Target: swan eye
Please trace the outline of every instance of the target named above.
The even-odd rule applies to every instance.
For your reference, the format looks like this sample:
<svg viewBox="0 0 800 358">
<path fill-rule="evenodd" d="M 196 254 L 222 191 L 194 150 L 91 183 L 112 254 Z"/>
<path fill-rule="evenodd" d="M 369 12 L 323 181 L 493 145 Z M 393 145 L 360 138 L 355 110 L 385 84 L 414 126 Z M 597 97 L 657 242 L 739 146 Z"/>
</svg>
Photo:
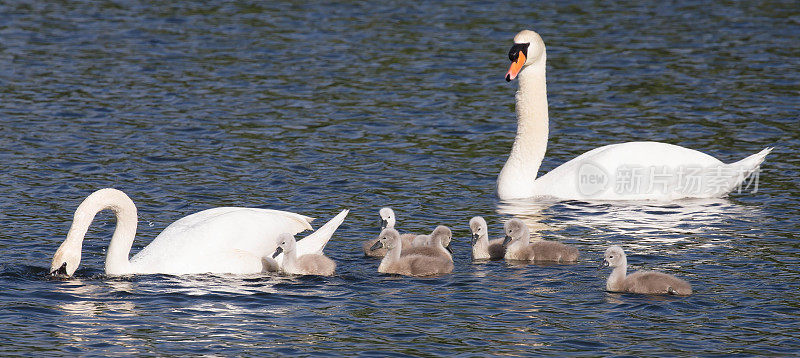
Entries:
<svg viewBox="0 0 800 358">
<path fill-rule="evenodd" d="M 513 62 L 517 60 L 519 56 L 520 51 L 521 52 L 527 57 L 527 50 L 530 44 L 529 43 L 526 43 L 522 44 L 514 44 L 511 48 L 509 52 L 509 59 Z"/>
</svg>

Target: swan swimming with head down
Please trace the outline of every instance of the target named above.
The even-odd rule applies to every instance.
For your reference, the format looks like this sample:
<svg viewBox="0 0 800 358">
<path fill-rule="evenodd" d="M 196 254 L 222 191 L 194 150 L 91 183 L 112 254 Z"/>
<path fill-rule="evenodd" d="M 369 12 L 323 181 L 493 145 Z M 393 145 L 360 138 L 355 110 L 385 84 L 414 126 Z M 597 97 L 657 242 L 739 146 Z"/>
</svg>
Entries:
<svg viewBox="0 0 800 358">
<path fill-rule="evenodd" d="M 508 57 L 512 63 L 506 75 L 507 82 L 519 78 L 519 88 L 516 95 L 517 134 L 509 156 L 497 179 L 497 189 L 500 200 L 550 197 L 563 200 L 653 200 L 666 201 L 684 198 L 712 198 L 724 196 L 741 185 L 758 167 L 772 148 L 767 148 L 735 163 L 725 164 L 713 157 L 698 151 L 666 143 L 652 142 L 631 142 L 608 145 L 593 149 L 559 166 L 541 177 L 536 178 L 545 154 L 548 140 L 549 124 L 545 71 L 546 54 L 545 45 L 539 34 L 529 30 L 523 30 L 516 35 Z M 632 182 L 627 178 L 635 174 L 640 182 Z M 706 182 L 702 185 L 695 185 L 696 177 Z"/>
<path fill-rule="evenodd" d="M 75 212 L 73 222 L 65 240 L 53 255 L 50 274 L 72 276 L 80 264 L 82 245 L 86 233 L 96 214 L 108 208 L 115 213 L 117 224 L 106 254 L 105 271 L 107 275 L 150 274 L 169 274 L 228 273 L 237 274 L 260 273 L 269 266 L 268 261 L 279 245 L 279 233 L 296 233 L 312 229 L 310 222 L 312 218 L 290 212 L 257 208 L 223 207 L 208 209 L 182 218 L 169 225 L 151 242 L 129 260 L 129 256 L 137 228 L 137 210 L 132 200 L 119 189 L 106 188 L 95 191 L 80 204 Z M 321 253 L 327 243 L 349 212 L 345 209 L 323 226 L 297 243 L 296 249 L 298 256 Z M 275 258 L 279 265 L 283 260 L 283 254 Z"/>
</svg>

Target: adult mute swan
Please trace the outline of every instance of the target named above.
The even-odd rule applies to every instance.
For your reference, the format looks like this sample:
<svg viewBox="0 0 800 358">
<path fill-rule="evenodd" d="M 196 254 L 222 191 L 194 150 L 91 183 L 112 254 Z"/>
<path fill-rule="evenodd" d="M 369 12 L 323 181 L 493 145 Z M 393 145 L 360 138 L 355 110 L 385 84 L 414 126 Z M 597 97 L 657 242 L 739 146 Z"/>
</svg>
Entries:
<svg viewBox="0 0 800 358">
<path fill-rule="evenodd" d="M 132 200 L 119 189 L 105 188 L 96 191 L 87 197 L 77 208 L 72 225 L 65 240 L 54 254 L 51 266 L 51 274 L 72 276 L 80 264 L 82 244 L 89 226 L 98 212 L 109 208 L 116 214 L 117 224 L 106 254 L 105 271 L 107 275 L 148 274 L 160 273 L 167 274 L 221 273 L 241 274 L 262 272 L 270 264 L 271 256 L 279 246 L 279 233 L 295 234 L 305 230 L 311 230 L 310 217 L 283 211 L 253 208 L 228 207 L 212 208 L 182 218 L 166 227 L 153 241 L 129 260 L 129 254 L 136 233 L 137 223 L 137 210 Z M 320 253 L 349 211 L 344 210 L 312 234 L 297 242 L 297 255 Z M 277 257 L 278 266 L 283 261 L 283 254 Z"/>
<path fill-rule="evenodd" d="M 497 188 L 500 199 L 520 199 L 536 197 L 553 197 L 559 199 L 598 200 L 660 200 L 665 201 L 683 198 L 708 198 L 724 196 L 744 182 L 758 167 L 772 148 L 767 148 L 738 162 L 726 164 L 711 156 L 698 151 L 670 144 L 654 142 L 632 142 L 608 145 L 591 150 L 559 166 L 548 173 L 536 179 L 539 168 L 545 155 L 548 137 L 548 109 L 545 74 L 546 51 L 544 43 L 538 33 L 524 29 L 516 35 L 509 56 L 512 63 L 506 75 L 507 82 L 519 77 L 519 88 L 516 94 L 516 111 L 518 122 L 517 135 L 508 159 L 498 177 Z"/>
</svg>

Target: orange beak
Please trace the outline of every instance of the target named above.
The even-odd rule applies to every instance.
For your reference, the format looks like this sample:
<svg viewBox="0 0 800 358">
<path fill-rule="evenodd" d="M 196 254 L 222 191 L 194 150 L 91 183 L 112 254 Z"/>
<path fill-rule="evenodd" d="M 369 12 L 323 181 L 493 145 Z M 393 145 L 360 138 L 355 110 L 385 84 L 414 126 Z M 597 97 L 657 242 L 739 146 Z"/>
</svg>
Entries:
<svg viewBox="0 0 800 358">
<path fill-rule="evenodd" d="M 517 60 L 512 63 L 505 77 L 506 81 L 510 81 L 516 78 L 523 66 L 526 60 L 525 54 L 521 50 L 518 54 Z"/>
</svg>

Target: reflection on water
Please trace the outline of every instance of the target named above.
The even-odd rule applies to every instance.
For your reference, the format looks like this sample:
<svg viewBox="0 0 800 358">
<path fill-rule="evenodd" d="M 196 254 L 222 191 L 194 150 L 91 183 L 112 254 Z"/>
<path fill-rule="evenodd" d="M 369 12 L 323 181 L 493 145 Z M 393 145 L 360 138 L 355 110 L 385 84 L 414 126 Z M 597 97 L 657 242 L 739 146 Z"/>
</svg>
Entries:
<svg viewBox="0 0 800 358">
<path fill-rule="evenodd" d="M 797 103 L 798 64 L 796 1 L 647 3 L 545 2 L 535 4 L 475 2 L 358 2 L 354 3 L 272 2 L 62 2 L 0 1 L 0 194 L 0 356 L 174 356 L 439 355 L 654 356 L 735 354 L 797 356 L 799 276 L 797 172 Z M 729 162 L 768 146 L 777 147 L 762 166 L 758 193 L 733 194 L 729 200 L 670 203 L 496 202 L 495 181 L 514 140 L 514 84 L 503 81 L 512 35 L 527 26 L 539 32 L 547 43 L 550 139 L 542 173 L 599 145 L 647 139 L 694 148 Z M 112 221 L 99 218 L 85 241 L 80 270 L 72 280 L 46 280 L 49 259 L 64 237 L 79 199 L 102 187 L 117 187 L 130 195 L 139 207 L 140 223 L 134 253 L 176 219 L 214 206 L 248 206 L 288 210 L 323 219 L 343 207 L 353 209 L 325 250 L 338 265 L 335 277 L 145 275 L 111 278 L 101 274 Z M 420 279 L 377 274 L 378 261 L 362 257 L 360 243 L 377 235 L 377 209 L 392 205 L 405 232 L 430 232 L 438 223 L 452 227 L 455 269 L 452 275 Z M 486 217 L 492 238 L 510 217 L 521 217 L 540 238 L 570 243 L 581 250 L 581 261 L 571 265 L 511 264 L 502 261 L 472 262 L 467 221 L 476 214 Z M 661 270 L 688 279 L 697 294 L 678 299 L 605 293 L 606 270 L 597 269 L 603 249 L 614 243 L 625 247 L 632 267 Z"/>
<path fill-rule="evenodd" d="M 533 237 L 543 236 L 542 231 L 561 238 L 569 237 L 571 233 L 561 234 L 562 230 L 581 230 L 591 235 L 576 240 L 590 242 L 598 239 L 625 238 L 626 244 L 640 248 L 649 247 L 655 244 L 673 244 L 689 240 L 695 240 L 700 236 L 717 231 L 721 223 L 745 220 L 759 221 L 764 212 L 757 207 L 750 207 L 737 204 L 723 198 L 718 199 L 698 199 L 684 200 L 666 203 L 650 202 L 592 202 L 568 201 L 555 203 L 530 200 L 500 201 L 497 206 L 498 213 L 519 218 L 526 222 L 531 229 Z M 726 242 L 716 237 L 704 239 L 704 245 L 720 245 Z"/>
</svg>

